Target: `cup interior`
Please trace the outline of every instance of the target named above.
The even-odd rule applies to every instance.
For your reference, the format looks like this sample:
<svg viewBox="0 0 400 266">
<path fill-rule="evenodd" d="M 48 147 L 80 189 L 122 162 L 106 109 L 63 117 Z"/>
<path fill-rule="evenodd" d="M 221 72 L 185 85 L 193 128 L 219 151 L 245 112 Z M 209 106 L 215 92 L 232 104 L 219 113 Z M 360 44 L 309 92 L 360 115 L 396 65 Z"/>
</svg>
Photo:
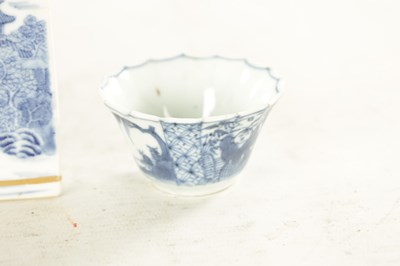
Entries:
<svg viewBox="0 0 400 266">
<path fill-rule="evenodd" d="M 103 88 L 103 96 L 108 104 L 118 110 L 123 110 L 129 113 L 133 111 L 160 117 L 189 118 L 202 118 L 239 113 L 245 111 L 259 109 L 268 106 L 279 93 L 278 86 L 279 80 L 270 74 L 269 69 L 255 67 L 243 60 L 232 60 L 218 57 L 208 58 L 193 58 L 184 56 L 164 60 L 155 60 L 149 61 L 139 66 L 126 67 L 115 76 L 110 77 Z"/>
</svg>

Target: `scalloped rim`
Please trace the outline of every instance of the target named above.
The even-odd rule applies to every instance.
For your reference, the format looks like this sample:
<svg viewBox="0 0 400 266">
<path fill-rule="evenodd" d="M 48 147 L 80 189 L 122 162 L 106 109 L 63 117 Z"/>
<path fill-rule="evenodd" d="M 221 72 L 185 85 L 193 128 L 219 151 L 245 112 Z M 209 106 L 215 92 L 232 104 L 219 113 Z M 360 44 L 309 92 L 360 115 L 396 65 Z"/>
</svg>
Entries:
<svg viewBox="0 0 400 266">
<path fill-rule="evenodd" d="M 184 54 L 179 54 L 179 55 L 172 57 L 160 59 L 149 59 L 140 64 L 129 66 L 123 66 L 121 70 L 112 75 L 106 76 L 105 80 L 100 88 L 100 93 L 106 106 L 114 113 L 125 118 L 129 118 L 129 117 L 157 122 L 162 121 L 166 122 L 187 123 L 211 122 L 229 119 L 239 116 L 246 116 L 257 112 L 270 110 L 272 107 L 282 95 L 282 80 L 275 75 L 269 67 L 261 67 L 254 65 L 244 58 L 228 58 L 217 55 L 205 57 L 197 57 Z M 132 110 L 123 110 L 109 103 L 103 93 L 104 90 L 108 85 L 110 78 L 117 78 L 125 71 L 143 67 L 149 64 L 165 62 L 182 59 L 183 58 L 194 60 L 214 60 L 216 59 L 230 61 L 237 61 L 242 62 L 247 66 L 253 69 L 264 71 L 275 81 L 275 89 L 276 93 L 266 105 L 262 107 L 247 110 L 223 115 L 205 117 L 195 118 L 164 117 L 144 113 Z"/>
</svg>

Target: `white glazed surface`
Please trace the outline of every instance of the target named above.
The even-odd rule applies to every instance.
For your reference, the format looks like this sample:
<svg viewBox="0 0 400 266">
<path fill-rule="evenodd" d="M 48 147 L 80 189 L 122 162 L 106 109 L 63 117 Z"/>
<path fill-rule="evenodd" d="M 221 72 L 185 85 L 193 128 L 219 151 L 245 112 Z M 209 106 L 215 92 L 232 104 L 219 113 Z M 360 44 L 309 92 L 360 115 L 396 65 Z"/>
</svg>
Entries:
<svg viewBox="0 0 400 266">
<path fill-rule="evenodd" d="M 281 94 L 279 79 L 272 74 L 270 69 L 255 66 L 243 59 L 229 59 L 218 56 L 208 57 L 195 57 L 182 55 L 166 59 L 149 60 L 142 64 L 124 68 L 115 75 L 107 78 L 101 93 L 106 104 L 113 109 L 123 114 L 130 114 L 136 117 L 155 120 L 162 119 L 172 121 L 181 118 L 187 118 L 178 121 L 193 122 L 225 119 L 231 116 L 248 114 L 268 107 L 274 104 Z"/>
</svg>

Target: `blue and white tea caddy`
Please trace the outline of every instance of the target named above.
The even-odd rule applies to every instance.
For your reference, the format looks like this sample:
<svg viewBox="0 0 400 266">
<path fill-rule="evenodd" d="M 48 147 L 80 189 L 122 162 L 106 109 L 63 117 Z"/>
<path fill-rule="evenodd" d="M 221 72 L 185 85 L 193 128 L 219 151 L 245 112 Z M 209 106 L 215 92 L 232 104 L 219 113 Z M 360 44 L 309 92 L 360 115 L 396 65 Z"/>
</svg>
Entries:
<svg viewBox="0 0 400 266">
<path fill-rule="evenodd" d="M 58 164 L 57 148 L 55 138 L 55 127 L 57 118 L 55 86 L 53 62 L 53 58 L 49 52 L 49 0 L 28 0 L 26 1 L 0 1 L 0 199 L 12 199 L 54 196 L 60 194 L 60 174 Z"/>
</svg>

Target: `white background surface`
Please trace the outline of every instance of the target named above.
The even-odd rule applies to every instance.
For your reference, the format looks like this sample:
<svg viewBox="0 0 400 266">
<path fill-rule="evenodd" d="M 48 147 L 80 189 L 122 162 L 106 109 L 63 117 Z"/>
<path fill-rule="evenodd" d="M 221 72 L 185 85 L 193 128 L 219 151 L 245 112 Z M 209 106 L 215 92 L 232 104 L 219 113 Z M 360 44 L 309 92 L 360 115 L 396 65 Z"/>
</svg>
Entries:
<svg viewBox="0 0 400 266">
<path fill-rule="evenodd" d="M 60 198 L 0 203 L 0 265 L 363 265 L 400 265 L 400 170 L 399 162 L 400 68 L 400 1 L 298 1 L 292 0 L 270 1 L 217 1 L 151 0 L 147 1 L 99 0 L 95 1 L 57 0 L 54 4 L 54 29 L 62 124 L 59 131 L 64 192 Z M 217 196 L 198 199 L 179 199 L 155 191 L 139 173 L 130 156 L 117 126 L 110 113 L 103 107 L 97 90 L 105 75 L 118 69 L 121 65 L 138 63 L 150 57 L 165 57 L 182 52 L 194 55 L 219 54 L 232 57 L 246 57 L 253 63 L 272 67 L 285 79 L 286 93 L 271 113 L 239 184 Z"/>
</svg>

